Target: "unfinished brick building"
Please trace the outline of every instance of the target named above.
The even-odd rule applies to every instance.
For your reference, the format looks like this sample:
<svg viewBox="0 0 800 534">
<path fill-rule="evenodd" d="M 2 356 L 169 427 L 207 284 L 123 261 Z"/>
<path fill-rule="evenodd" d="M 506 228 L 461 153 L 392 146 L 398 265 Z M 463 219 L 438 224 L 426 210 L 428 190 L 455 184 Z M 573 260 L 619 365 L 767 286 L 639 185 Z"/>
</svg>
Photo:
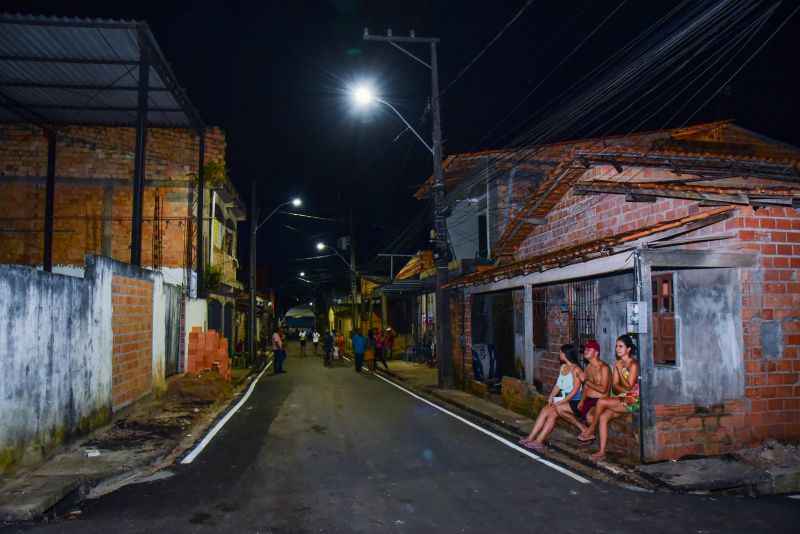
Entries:
<svg viewBox="0 0 800 534">
<path fill-rule="evenodd" d="M 57 175 L 54 199 L 53 258 L 54 270 L 68 274 L 82 269 L 85 254 L 97 254 L 128 263 L 130 259 L 131 211 L 133 196 L 131 181 L 134 163 L 134 128 L 68 127 L 59 130 L 57 145 Z M 195 260 L 198 138 L 192 131 L 179 129 L 150 129 L 147 145 L 147 175 L 143 206 L 142 265 L 166 271 L 172 283 L 189 286 L 189 275 Z M 30 125 L 2 125 L 0 129 L 0 181 L 3 185 L 0 207 L 3 229 L 0 262 L 41 266 L 44 246 L 43 230 L 47 157 L 47 139 L 40 128 Z M 229 181 L 220 176 L 206 195 L 206 207 L 213 198 L 214 223 L 207 226 L 205 233 L 217 254 L 222 254 L 226 275 L 235 281 L 235 263 L 227 261 L 235 256 L 236 224 L 245 214 Z M 225 137 L 218 128 L 206 131 L 206 161 L 220 166 L 225 162 Z"/>
<path fill-rule="evenodd" d="M 643 462 L 679 458 L 686 455 L 716 455 L 771 440 L 800 442 L 800 207 L 799 150 L 724 121 L 671 130 L 585 140 L 519 149 L 450 156 L 445 163 L 448 200 L 454 207 L 447 224 L 457 258 L 483 257 L 488 266 L 451 281 L 451 332 L 457 377 L 466 388 L 481 393 L 483 385 L 474 381 L 470 346 L 480 343 L 495 345 L 505 405 L 536 415 L 556 380 L 559 345 L 599 339 L 603 359 L 613 365 L 614 338 L 629 331 L 635 335 L 641 366 L 642 412 L 615 421 L 610 439 L 617 452 Z M 641 317 L 630 317 L 631 306 L 638 308 Z M 427 195 L 427 185 L 417 195 Z"/>
<path fill-rule="evenodd" d="M 207 128 L 177 82 L 146 23 L 4 14 L 0 19 L 0 209 L 0 281 L 3 307 L 2 366 L 2 432 L 0 471 L 41 458 L 60 442 L 106 423 L 110 414 L 148 395 L 164 393 L 167 375 L 187 370 L 188 331 L 195 327 L 216 329 L 229 338 L 233 330 L 234 297 L 241 285 L 236 279 L 237 226 L 245 211 L 225 171 L 225 135 L 217 128 Z M 228 369 L 225 357 L 218 369 Z"/>
</svg>

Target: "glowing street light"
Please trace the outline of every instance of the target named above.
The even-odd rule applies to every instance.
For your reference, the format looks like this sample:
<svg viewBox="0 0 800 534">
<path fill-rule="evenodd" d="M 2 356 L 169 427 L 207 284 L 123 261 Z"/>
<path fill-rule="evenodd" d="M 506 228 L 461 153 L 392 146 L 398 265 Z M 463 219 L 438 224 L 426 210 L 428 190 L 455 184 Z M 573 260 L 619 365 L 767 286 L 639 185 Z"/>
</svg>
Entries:
<svg viewBox="0 0 800 534">
<path fill-rule="evenodd" d="M 371 106 L 374 102 L 387 107 L 395 113 L 395 114 L 429 151 L 433 154 L 434 150 L 433 146 L 429 145 L 423 138 L 392 104 L 376 95 L 369 85 L 361 84 L 352 88 L 350 92 L 354 101 L 359 108 L 365 108 Z"/>
<path fill-rule="evenodd" d="M 452 388 L 454 375 L 453 356 L 450 349 L 449 328 L 449 316 L 448 293 L 442 288 L 447 283 L 449 247 L 447 236 L 445 191 L 444 174 L 442 164 L 443 156 L 440 111 L 440 96 L 438 74 L 437 45 L 440 39 L 433 37 L 419 37 L 412 31 L 409 36 L 394 36 L 389 29 L 386 36 L 372 35 L 366 27 L 363 34 L 363 40 L 387 43 L 410 57 L 431 71 L 431 98 L 430 102 L 432 125 L 432 144 L 428 145 L 394 107 L 384 100 L 375 97 L 376 101 L 392 109 L 395 113 L 428 149 L 433 157 L 433 172 L 434 180 L 431 188 L 433 199 L 433 221 L 436 234 L 434 256 L 436 260 L 436 346 L 439 386 L 446 389 Z M 430 50 L 430 64 L 405 48 L 405 44 L 428 45 Z M 361 90 L 360 97 L 363 101 L 368 93 Z"/>
<path fill-rule="evenodd" d="M 352 95 L 356 103 L 360 107 L 364 107 L 372 105 L 376 98 L 374 92 L 371 87 L 365 84 L 363 84 L 353 88 Z"/>
<path fill-rule="evenodd" d="M 274 215 L 282 208 L 289 205 L 299 207 L 303 202 L 300 198 L 296 198 L 278 205 L 265 217 L 259 221 L 258 219 L 256 201 L 256 182 L 252 179 L 251 186 L 250 230 L 250 234 L 249 297 L 249 306 L 248 329 L 249 333 L 248 348 L 250 355 L 251 364 L 255 365 L 256 351 L 256 343 L 255 332 L 256 322 L 255 318 L 256 300 L 256 261 L 257 257 L 256 242 L 256 235 L 258 230 Z"/>
</svg>

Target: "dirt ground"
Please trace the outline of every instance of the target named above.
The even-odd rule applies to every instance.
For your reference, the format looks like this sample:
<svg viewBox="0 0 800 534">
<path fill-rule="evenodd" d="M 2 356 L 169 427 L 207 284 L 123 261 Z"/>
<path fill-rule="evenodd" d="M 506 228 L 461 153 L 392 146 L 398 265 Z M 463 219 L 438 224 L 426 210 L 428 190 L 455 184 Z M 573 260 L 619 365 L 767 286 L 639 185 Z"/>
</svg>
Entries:
<svg viewBox="0 0 800 534">
<path fill-rule="evenodd" d="M 797 446 L 788 444 L 783 444 L 773 441 L 755 448 L 739 450 L 734 455 L 744 463 L 758 467 L 767 470 L 778 467 L 783 468 L 794 466 L 800 466 L 800 450 Z"/>
<path fill-rule="evenodd" d="M 108 429 L 84 442 L 80 446 L 110 451 L 134 448 L 145 450 L 154 448 L 165 440 L 181 438 L 192 425 L 197 417 L 218 402 L 229 399 L 232 393 L 230 385 L 216 373 L 206 373 L 202 375 L 191 376 L 187 375 L 169 380 L 167 392 L 163 399 L 140 403 L 129 413 L 114 421 Z"/>
</svg>

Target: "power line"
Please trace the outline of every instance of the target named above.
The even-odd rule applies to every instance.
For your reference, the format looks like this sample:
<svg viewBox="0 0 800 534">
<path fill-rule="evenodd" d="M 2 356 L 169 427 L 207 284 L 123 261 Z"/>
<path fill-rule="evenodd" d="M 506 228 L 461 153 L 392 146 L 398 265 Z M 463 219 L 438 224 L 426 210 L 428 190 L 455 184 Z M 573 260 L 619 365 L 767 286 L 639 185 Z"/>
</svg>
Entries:
<svg viewBox="0 0 800 534">
<path fill-rule="evenodd" d="M 440 96 L 447 92 L 447 90 L 461 78 L 472 66 L 503 34 L 524 12 L 533 2 L 535 0 L 528 0 L 523 6 L 489 43 L 469 62 L 447 86 L 441 91 Z"/>
</svg>

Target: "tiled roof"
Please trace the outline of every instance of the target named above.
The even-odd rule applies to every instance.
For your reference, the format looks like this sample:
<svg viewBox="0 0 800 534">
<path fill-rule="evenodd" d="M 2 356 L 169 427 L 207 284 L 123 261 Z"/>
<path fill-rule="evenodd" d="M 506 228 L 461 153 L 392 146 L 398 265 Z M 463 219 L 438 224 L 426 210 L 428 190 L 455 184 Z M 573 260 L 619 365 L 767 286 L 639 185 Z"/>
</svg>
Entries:
<svg viewBox="0 0 800 534">
<path fill-rule="evenodd" d="M 695 224 L 705 226 L 729 217 L 736 208 L 732 206 L 723 206 L 688 216 L 642 227 L 591 241 L 513 263 L 471 273 L 449 283 L 444 287 L 453 289 L 483 284 L 488 282 L 522 276 L 592 259 L 596 257 L 614 253 L 614 248 L 662 232 Z"/>
<path fill-rule="evenodd" d="M 684 174 L 696 176 L 707 175 L 714 178 L 738 176 L 774 179 L 784 181 L 800 182 L 800 149 L 771 140 L 725 121 L 720 121 L 691 127 L 564 144 L 565 151 L 560 162 L 538 185 L 536 190 L 506 227 L 493 248 L 496 256 L 510 257 L 535 227 L 530 221 L 544 218 L 591 166 L 597 164 L 613 165 L 620 171 L 624 166 L 668 168 L 678 176 Z"/>
</svg>

